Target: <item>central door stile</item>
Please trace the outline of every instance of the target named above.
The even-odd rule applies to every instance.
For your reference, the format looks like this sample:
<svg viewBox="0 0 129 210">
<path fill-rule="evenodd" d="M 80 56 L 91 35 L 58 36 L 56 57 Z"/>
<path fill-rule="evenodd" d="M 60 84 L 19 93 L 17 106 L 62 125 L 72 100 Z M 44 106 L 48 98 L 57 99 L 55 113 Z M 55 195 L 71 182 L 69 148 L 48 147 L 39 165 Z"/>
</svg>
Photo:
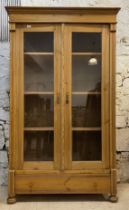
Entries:
<svg viewBox="0 0 129 210">
<path fill-rule="evenodd" d="M 72 49 L 71 37 L 70 28 L 68 24 L 65 24 L 64 27 L 64 58 L 65 58 L 64 62 L 64 66 L 63 70 L 64 74 L 64 81 L 63 79 L 64 87 L 64 94 L 63 92 L 64 100 L 64 170 L 67 170 L 72 168 L 72 157 L 71 153 L 72 149 L 72 140 L 71 142 L 72 137 L 71 126 L 72 126 L 71 111 L 71 85 L 72 81 L 71 68 L 72 65 L 71 60 L 71 47 Z"/>
<path fill-rule="evenodd" d="M 61 155 L 62 157 L 61 150 L 62 152 L 61 145 L 61 29 L 60 25 L 55 25 L 54 36 L 54 140 L 55 138 L 54 147 L 54 169 L 56 170 L 60 170 L 61 166 Z"/>
<path fill-rule="evenodd" d="M 62 80 L 61 85 L 61 96 L 62 100 L 61 113 L 61 170 L 63 173 L 64 169 L 64 138 L 65 134 L 64 131 L 65 133 L 64 126 L 64 114 L 65 110 L 64 97 L 65 88 L 64 81 L 64 55 L 65 57 L 64 52 L 64 45 L 65 47 L 64 38 L 64 23 L 62 23 L 61 26 L 61 82 Z"/>
</svg>

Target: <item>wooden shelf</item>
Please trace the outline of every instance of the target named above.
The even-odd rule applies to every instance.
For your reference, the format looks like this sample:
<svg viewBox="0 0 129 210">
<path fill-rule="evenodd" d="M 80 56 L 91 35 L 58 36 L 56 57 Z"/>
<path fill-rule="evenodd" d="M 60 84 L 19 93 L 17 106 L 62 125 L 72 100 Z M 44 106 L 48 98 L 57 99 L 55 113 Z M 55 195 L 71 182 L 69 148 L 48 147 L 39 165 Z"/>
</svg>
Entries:
<svg viewBox="0 0 129 210">
<path fill-rule="evenodd" d="M 73 126 L 72 131 L 101 131 L 101 127 L 74 127 Z"/>
<path fill-rule="evenodd" d="M 55 93 L 53 92 L 49 91 L 51 92 L 47 91 L 49 92 L 37 91 L 26 91 L 25 90 L 24 95 L 52 95 Z M 87 91 L 85 92 L 72 92 L 72 95 L 99 95 L 102 93 L 98 91 L 94 92 Z"/>
<path fill-rule="evenodd" d="M 26 91 L 25 90 L 24 95 L 53 95 L 55 93 L 53 92 L 44 92 L 40 91 L 42 92 L 38 91 Z"/>
<path fill-rule="evenodd" d="M 47 56 L 50 55 L 54 55 L 54 53 L 52 52 L 24 52 L 24 55 L 43 55 Z"/>
<path fill-rule="evenodd" d="M 101 55 L 101 52 L 72 52 L 72 55 L 85 55 L 94 56 Z M 54 53 L 52 52 L 24 52 L 24 55 L 54 55 Z"/>
<path fill-rule="evenodd" d="M 24 131 L 54 131 L 54 127 L 26 127 L 25 126 Z"/>
<path fill-rule="evenodd" d="M 25 126 L 24 131 L 53 131 L 54 129 L 54 127 L 26 127 Z M 72 131 L 101 131 L 101 127 L 74 127 L 73 126 Z"/>
<path fill-rule="evenodd" d="M 102 93 L 98 91 L 93 92 L 87 91 L 85 92 L 72 92 L 72 95 L 100 95 Z"/>
<path fill-rule="evenodd" d="M 83 55 L 92 56 L 96 56 L 101 55 L 101 52 L 72 52 L 72 55 Z"/>
</svg>

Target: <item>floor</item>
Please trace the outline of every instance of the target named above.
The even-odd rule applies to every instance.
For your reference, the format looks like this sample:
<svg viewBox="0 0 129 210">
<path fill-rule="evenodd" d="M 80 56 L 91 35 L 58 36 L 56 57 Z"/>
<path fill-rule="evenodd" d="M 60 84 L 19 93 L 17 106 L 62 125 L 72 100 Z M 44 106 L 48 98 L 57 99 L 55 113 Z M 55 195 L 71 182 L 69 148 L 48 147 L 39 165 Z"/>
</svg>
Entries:
<svg viewBox="0 0 129 210">
<path fill-rule="evenodd" d="M 6 204 L 7 194 L 7 187 L 0 187 L 0 210 L 83 210 L 102 210 L 129 210 L 129 184 L 118 184 L 118 195 L 119 199 L 117 203 L 112 203 L 108 201 L 105 201 L 102 196 L 85 195 L 79 196 L 81 195 L 74 195 L 76 196 L 70 195 L 64 196 L 58 195 L 60 196 L 20 196 L 18 199 L 17 203 L 15 204 L 10 205 Z"/>
</svg>

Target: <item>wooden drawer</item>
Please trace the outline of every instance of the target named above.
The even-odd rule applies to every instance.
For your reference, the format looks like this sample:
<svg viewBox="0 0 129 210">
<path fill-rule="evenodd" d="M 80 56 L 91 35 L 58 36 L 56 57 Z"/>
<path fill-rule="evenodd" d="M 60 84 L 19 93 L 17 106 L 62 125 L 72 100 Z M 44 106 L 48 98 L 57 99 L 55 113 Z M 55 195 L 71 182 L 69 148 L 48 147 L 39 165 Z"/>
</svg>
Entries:
<svg viewBox="0 0 129 210">
<path fill-rule="evenodd" d="M 81 174 L 63 174 L 59 173 L 55 174 L 45 174 L 41 173 L 37 174 L 17 174 L 16 172 L 15 181 L 15 186 L 16 194 L 40 194 L 44 193 L 48 194 L 59 193 L 93 193 L 91 194 L 97 193 L 97 194 L 101 193 L 101 194 L 110 192 L 110 175 L 100 174 L 101 175 L 95 174 L 91 175 Z"/>
</svg>

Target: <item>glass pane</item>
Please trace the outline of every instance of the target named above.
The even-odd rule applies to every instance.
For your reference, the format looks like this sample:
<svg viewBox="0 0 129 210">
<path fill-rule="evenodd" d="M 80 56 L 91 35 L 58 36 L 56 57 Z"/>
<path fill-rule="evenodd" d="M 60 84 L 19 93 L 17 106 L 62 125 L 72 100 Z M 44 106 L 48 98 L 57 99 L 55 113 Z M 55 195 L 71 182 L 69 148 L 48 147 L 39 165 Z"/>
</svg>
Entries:
<svg viewBox="0 0 129 210">
<path fill-rule="evenodd" d="M 86 94 L 88 95 L 73 95 L 72 100 L 72 123 L 73 127 L 100 127 L 101 125 L 101 96 L 100 94 L 94 95 Z"/>
<path fill-rule="evenodd" d="M 37 131 L 39 132 L 25 132 L 24 137 L 25 141 L 24 142 L 24 160 L 27 161 L 53 161 L 54 157 L 54 152 L 53 135 L 53 131 L 45 131 L 41 132 Z"/>
<path fill-rule="evenodd" d="M 72 157 L 73 161 L 98 161 L 102 159 L 101 148 L 101 132 L 96 131 L 98 132 L 92 131 L 93 132 L 87 131 L 73 131 L 73 142 L 72 153 Z"/>
<path fill-rule="evenodd" d="M 27 52 L 53 52 L 53 32 L 25 32 L 24 35 L 24 51 Z"/>
<path fill-rule="evenodd" d="M 53 113 L 54 106 L 53 95 L 26 95 L 25 98 L 25 106 L 24 104 L 25 110 L 25 114 L 24 119 L 25 127 L 43 127 L 54 126 L 54 111 Z"/>
<path fill-rule="evenodd" d="M 76 32 L 72 33 L 72 51 L 75 52 L 101 52 L 101 33 L 92 33 L 82 32 L 84 33 L 80 32 Z"/>
<path fill-rule="evenodd" d="M 24 35 L 24 92 L 25 90 L 24 99 L 24 126 L 27 130 L 27 128 L 31 128 L 31 131 L 24 131 L 24 161 L 54 161 L 54 131 L 49 131 L 51 127 L 54 128 L 54 53 L 53 55 L 54 47 L 54 36 L 53 32 L 25 32 Z M 39 128 L 41 129 L 47 127 L 45 131 L 33 131 L 32 129 Z"/>
<path fill-rule="evenodd" d="M 86 33 L 81 32 L 77 33 L 73 33 L 72 37 L 73 39 L 72 43 L 72 47 L 73 51 L 81 52 L 79 53 L 81 54 L 77 53 L 72 55 L 72 123 L 73 127 L 96 127 L 101 126 L 101 33 Z M 99 54 L 95 53 L 99 51 Z M 80 53 L 83 52 L 83 54 Z"/>
<path fill-rule="evenodd" d="M 97 60 L 97 64 L 95 65 L 89 65 L 89 62 L 92 57 L 87 55 L 73 55 L 72 58 L 72 79 L 73 77 L 72 87 L 73 91 L 83 91 L 93 91 L 91 92 L 100 91 L 101 89 L 101 56 L 94 56 Z"/>
<path fill-rule="evenodd" d="M 72 35 L 72 127 L 74 130 L 72 133 L 72 157 L 73 161 L 96 161 L 102 159 L 101 138 L 101 33 L 73 32 Z M 99 127 L 100 131 L 97 131 Z M 87 131 L 84 129 L 87 128 Z M 81 130 L 78 129 L 81 128 Z"/>
<path fill-rule="evenodd" d="M 54 89 L 54 70 L 53 72 L 54 64 L 54 59 L 53 55 L 25 55 L 24 58 L 24 62 L 25 80 L 24 84 L 25 88 L 25 91 L 53 91 Z"/>
</svg>

